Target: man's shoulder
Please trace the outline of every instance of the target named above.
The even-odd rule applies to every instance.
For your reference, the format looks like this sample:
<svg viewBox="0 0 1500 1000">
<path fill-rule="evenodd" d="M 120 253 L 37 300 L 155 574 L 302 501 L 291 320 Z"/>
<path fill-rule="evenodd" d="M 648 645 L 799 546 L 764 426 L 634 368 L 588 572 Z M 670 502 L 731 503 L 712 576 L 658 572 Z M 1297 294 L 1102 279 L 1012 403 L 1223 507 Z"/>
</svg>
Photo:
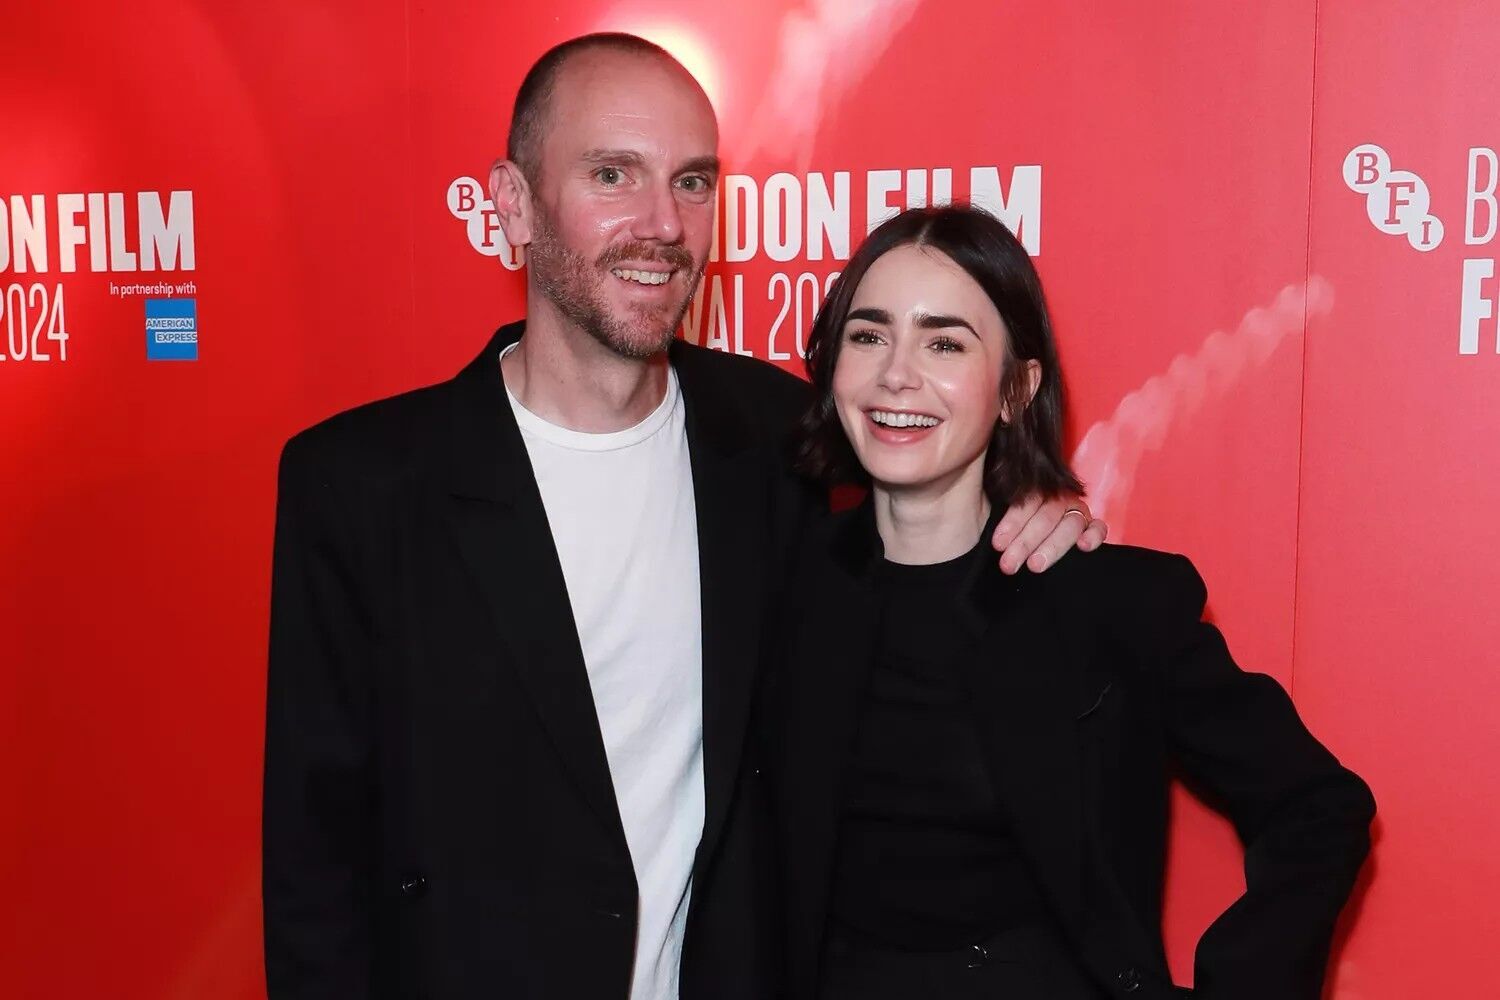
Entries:
<svg viewBox="0 0 1500 1000">
<path fill-rule="evenodd" d="M 406 476 L 431 474 L 439 457 L 449 454 L 444 446 L 453 436 L 460 400 L 466 395 L 464 384 L 507 345 L 521 338 L 525 323 L 513 321 L 496 329 L 482 350 L 447 380 L 349 408 L 326 418 L 292 436 L 283 449 L 281 461 L 282 480 L 349 484 L 356 488 L 375 488 Z"/>
<path fill-rule="evenodd" d="M 306 471 L 325 477 L 383 478 L 430 454 L 432 444 L 451 411 L 446 402 L 451 389 L 451 380 L 358 405 L 332 415 L 293 435 L 284 446 L 282 462 L 284 472 Z"/>
</svg>

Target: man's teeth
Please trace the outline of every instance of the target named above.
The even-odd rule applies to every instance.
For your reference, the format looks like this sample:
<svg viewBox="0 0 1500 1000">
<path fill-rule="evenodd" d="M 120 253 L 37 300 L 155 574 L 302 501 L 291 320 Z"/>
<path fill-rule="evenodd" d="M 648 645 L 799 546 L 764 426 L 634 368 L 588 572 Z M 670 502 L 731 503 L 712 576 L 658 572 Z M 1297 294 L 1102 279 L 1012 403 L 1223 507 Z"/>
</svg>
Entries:
<svg viewBox="0 0 1500 1000">
<path fill-rule="evenodd" d="M 672 272 L 657 272 L 622 269 L 615 269 L 611 272 L 618 277 L 628 280 L 649 285 L 658 285 L 663 284 L 670 279 Z"/>
<path fill-rule="evenodd" d="M 938 418 L 920 414 L 885 411 L 870 411 L 871 419 L 879 424 L 890 427 L 930 427 L 935 426 L 940 422 Z"/>
</svg>

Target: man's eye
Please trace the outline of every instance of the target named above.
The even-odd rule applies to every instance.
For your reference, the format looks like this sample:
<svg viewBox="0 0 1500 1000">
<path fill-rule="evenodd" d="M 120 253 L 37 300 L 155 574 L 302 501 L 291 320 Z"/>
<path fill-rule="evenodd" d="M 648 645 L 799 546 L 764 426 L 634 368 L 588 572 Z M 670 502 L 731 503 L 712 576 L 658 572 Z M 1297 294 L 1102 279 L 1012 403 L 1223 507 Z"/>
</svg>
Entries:
<svg viewBox="0 0 1500 1000">
<path fill-rule="evenodd" d="M 604 184 L 608 186 L 614 186 L 623 181 L 623 173 L 619 168 L 613 167 L 603 167 L 597 173 L 598 179 Z"/>
<path fill-rule="evenodd" d="M 708 189 L 708 179 L 700 175 L 691 175 L 680 179 L 679 185 L 691 193 L 702 193 Z"/>
</svg>

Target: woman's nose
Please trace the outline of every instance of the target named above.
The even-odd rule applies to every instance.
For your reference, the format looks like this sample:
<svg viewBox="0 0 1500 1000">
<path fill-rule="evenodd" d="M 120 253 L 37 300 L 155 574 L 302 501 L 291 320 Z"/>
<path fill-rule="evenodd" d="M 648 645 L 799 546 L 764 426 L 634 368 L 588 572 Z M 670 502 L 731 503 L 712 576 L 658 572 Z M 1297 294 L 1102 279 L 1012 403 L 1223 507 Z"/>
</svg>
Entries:
<svg viewBox="0 0 1500 1000">
<path fill-rule="evenodd" d="M 888 352 L 879 374 L 879 383 L 881 387 L 893 392 L 917 387 L 920 383 L 920 378 L 909 350 L 900 345 Z"/>
</svg>

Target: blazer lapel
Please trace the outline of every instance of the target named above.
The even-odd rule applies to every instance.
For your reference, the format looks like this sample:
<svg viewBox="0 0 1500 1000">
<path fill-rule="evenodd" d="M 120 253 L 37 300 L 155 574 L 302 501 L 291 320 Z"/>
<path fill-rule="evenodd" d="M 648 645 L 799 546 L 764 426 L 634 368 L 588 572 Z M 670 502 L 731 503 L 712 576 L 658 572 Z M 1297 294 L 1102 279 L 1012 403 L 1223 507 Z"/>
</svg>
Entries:
<svg viewBox="0 0 1500 1000">
<path fill-rule="evenodd" d="M 498 360 L 499 349 L 520 338 L 522 324 L 503 327 L 481 355 L 458 376 L 448 468 L 447 507 L 451 529 L 462 560 L 485 601 L 494 628 L 555 749 L 593 810 L 622 846 L 626 843 L 599 723 L 566 586 L 540 494 L 520 432 L 506 398 Z"/>
<path fill-rule="evenodd" d="M 735 792 L 754 685 L 762 627 L 767 544 L 766 470 L 749 451 L 753 442 L 743 422 L 747 417 L 734 413 L 704 374 L 694 351 L 675 341 L 670 355 L 683 392 L 695 500 L 699 561 L 702 656 L 705 820 L 698 856 L 700 862 L 710 856 L 721 832 Z"/>
<path fill-rule="evenodd" d="M 966 604 L 977 647 L 973 654 L 961 658 L 974 694 L 980 729 L 1003 807 L 1008 811 L 1014 836 L 1065 920 L 1076 920 L 1082 912 L 1083 803 L 1076 717 L 1080 667 L 1038 579 L 1025 571 L 1016 577 L 1004 576 L 988 553 L 976 564 Z"/>
<path fill-rule="evenodd" d="M 835 516 L 821 552 L 809 560 L 814 572 L 796 577 L 800 593 L 790 596 L 805 611 L 797 615 L 784 670 L 784 692 L 778 705 L 785 734 L 779 777 L 795 828 L 783 831 L 785 842 L 796 846 L 786 852 L 786 888 L 794 899 L 788 918 L 796 923 L 790 939 L 802 946 L 787 957 L 793 982 L 809 982 L 816 966 L 826 920 L 844 784 L 856 738 L 861 706 L 872 670 L 879 613 L 872 573 L 882 554 L 869 503 Z"/>
</svg>

